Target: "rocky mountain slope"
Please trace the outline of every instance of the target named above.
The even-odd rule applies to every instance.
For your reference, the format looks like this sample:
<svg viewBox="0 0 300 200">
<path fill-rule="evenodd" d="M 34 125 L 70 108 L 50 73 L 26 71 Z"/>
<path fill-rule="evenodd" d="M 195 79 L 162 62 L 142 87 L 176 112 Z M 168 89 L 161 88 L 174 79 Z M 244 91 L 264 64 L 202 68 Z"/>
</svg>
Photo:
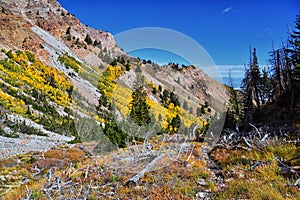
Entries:
<svg viewBox="0 0 300 200">
<path fill-rule="evenodd" d="M 47 123 L 41 123 L 36 112 L 47 119 L 44 120 L 51 120 L 57 115 L 63 118 L 71 118 L 73 122 L 68 121 L 69 127 L 74 126 L 75 131 L 59 131 L 59 134 L 76 137 L 80 134 L 85 139 L 88 134 L 78 130 L 83 118 L 95 119 L 99 99 L 102 94 L 98 89 L 99 80 L 108 65 L 118 58 L 118 65 L 125 69 L 125 63 L 120 60 L 127 61 L 131 70 L 123 70 L 121 77 L 116 77 L 128 90 L 121 88 L 121 93 L 132 90 L 135 80 L 137 68 L 141 70 L 149 86 L 148 97 L 161 109 L 160 96 L 151 94 L 151 88 L 160 86 L 164 89 L 173 90 L 179 98 L 181 105 L 185 104 L 186 116 L 191 115 L 184 125 L 191 126 L 193 118 L 197 124 L 196 109 L 202 105 L 211 106 L 212 113 L 203 118 L 208 121 L 213 114 L 215 109 L 222 110 L 228 96 L 222 85 L 212 79 L 199 69 L 192 66 L 181 69 L 176 69 L 172 66 L 160 67 L 153 63 L 145 63 L 124 53 L 117 45 L 110 33 L 88 27 L 84 25 L 74 16 L 66 10 L 55 0 L 44 0 L 40 1 L 30 0 L 13 1 L 5 0 L 1 2 L 0 27 L 0 46 L 3 50 L 0 54 L 4 67 L 6 62 L 20 65 L 26 69 L 30 66 L 36 67 L 37 63 L 56 68 L 58 73 L 62 72 L 61 76 L 73 86 L 60 90 L 64 93 L 69 93 L 70 99 L 69 103 L 53 101 L 47 93 L 36 86 L 26 82 L 22 88 L 12 80 L 8 81 L 4 79 L 10 79 L 9 75 L 0 77 L 4 88 L 2 92 L 12 98 L 24 103 L 23 108 L 27 107 L 27 114 L 12 111 L 11 105 L 2 106 L 2 116 L 14 115 L 19 121 L 8 119 L 3 121 L 1 126 L 6 135 L 16 134 L 21 137 L 19 129 L 8 127 L 8 122 L 15 124 L 23 123 L 27 120 L 31 120 L 26 125 L 42 132 L 51 131 L 55 132 L 54 128 L 47 127 Z M 42 100 L 48 103 L 38 102 L 36 106 L 26 98 L 38 99 L 32 96 L 33 88 L 46 97 Z M 44 106 L 48 104 L 54 108 L 52 113 L 47 116 L 38 107 Z M 56 88 L 55 83 L 51 80 L 43 84 Z M 19 61 L 26 56 L 24 66 Z M 119 109 L 124 108 L 128 105 L 119 105 Z M 30 60 L 31 53 L 34 59 Z M 32 75 L 26 78 L 33 79 Z M 119 94 L 115 93 L 117 99 Z M 36 150 L 34 148 L 28 150 Z"/>
<path fill-rule="evenodd" d="M 230 97 L 223 85 L 215 81 L 195 66 L 180 67 L 172 62 L 166 67 L 132 57 L 123 52 L 110 33 L 94 29 L 82 24 L 76 17 L 60 6 L 56 0 L 23 0 L 19 1 L 3 0 L 0 4 L 0 157 L 0 198 L 10 199 L 31 198 L 66 198 L 73 195 L 57 196 L 51 187 L 42 192 L 38 189 L 27 194 L 25 187 L 32 186 L 33 180 L 43 181 L 45 175 L 51 173 L 52 167 L 56 168 L 55 174 L 60 173 L 65 166 L 69 166 L 72 177 L 79 180 L 75 168 L 85 163 L 80 169 L 86 170 L 86 177 L 93 177 L 103 176 L 102 172 L 89 175 L 89 170 L 96 170 L 100 165 L 96 164 L 91 167 L 93 162 L 102 162 L 109 168 L 104 170 L 106 179 L 98 179 L 97 184 L 121 179 L 129 184 L 137 184 L 144 174 L 155 169 L 156 162 L 159 162 L 164 174 L 170 162 L 179 161 L 173 174 L 165 185 L 167 189 L 175 177 L 175 171 L 182 174 L 188 162 L 196 164 L 191 169 L 206 177 L 207 173 L 217 177 L 204 169 L 199 158 L 201 144 L 194 145 L 190 139 L 205 133 L 213 121 L 220 118 Z M 131 102 L 138 83 L 146 94 L 145 100 L 150 108 L 151 123 L 144 127 L 138 126 L 131 122 L 129 116 Z M 210 191 L 222 189 L 220 187 L 206 186 L 207 182 L 202 180 L 202 188 L 209 188 L 206 193 L 197 194 L 211 196 Z M 128 195 L 128 185 L 124 184 L 120 189 L 120 194 Z M 148 170 L 130 180 L 132 174 L 144 168 Z M 86 198 L 91 195 L 88 188 L 84 194 L 74 195 L 79 198 Z M 149 193 L 154 199 L 162 197 L 153 191 Z M 190 177 L 188 172 L 183 179 L 187 184 Z M 72 194 L 73 188 L 81 193 L 75 183 L 70 191 Z M 19 170 L 24 170 L 25 176 L 19 174 Z M 109 182 L 108 187 L 104 186 L 105 194 L 110 186 Z M 188 195 L 190 188 L 182 193 Z M 195 183 L 191 182 L 187 187 L 191 187 Z M 54 180 L 50 174 L 49 182 Z M 127 149 L 118 149 L 118 147 L 127 147 Z M 160 189 L 154 183 L 153 188 Z M 20 187 L 22 192 L 14 190 Z M 192 176 L 197 181 L 198 175 Z M 115 196 L 112 192 L 109 196 Z"/>
</svg>

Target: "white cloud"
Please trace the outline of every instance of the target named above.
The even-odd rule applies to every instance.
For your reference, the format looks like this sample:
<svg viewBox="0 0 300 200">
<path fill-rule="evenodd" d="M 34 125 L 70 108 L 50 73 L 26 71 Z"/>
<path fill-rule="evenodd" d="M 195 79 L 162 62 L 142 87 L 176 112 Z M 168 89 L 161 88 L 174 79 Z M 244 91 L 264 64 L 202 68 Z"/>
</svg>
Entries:
<svg viewBox="0 0 300 200">
<path fill-rule="evenodd" d="M 227 13 L 233 10 L 233 9 L 232 5 L 231 7 L 228 7 L 223 10 L 222 13 Z"/>
</svg>

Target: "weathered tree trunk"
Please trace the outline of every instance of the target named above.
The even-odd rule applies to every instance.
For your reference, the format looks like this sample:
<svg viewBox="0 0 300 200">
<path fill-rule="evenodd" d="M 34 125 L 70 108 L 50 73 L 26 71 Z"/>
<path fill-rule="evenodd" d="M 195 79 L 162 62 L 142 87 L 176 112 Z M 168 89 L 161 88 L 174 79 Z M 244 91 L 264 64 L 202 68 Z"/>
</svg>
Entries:
<svg viewBox="0 0 300 200">
<path fill-rule="evenodd" d="M 147 166 L 134 176 L 128 180 L 126 184 L 129 186 L 135 186 L 138 182 L 140 178 L 144 176 L 144 174 L 150 171 L 153 167 L 154 166 L 155 166 L 158 161 L 162 159 L 165 155 L 166 154 L 162 154 L 160 155 L 151 161 Z"/>
</svg>

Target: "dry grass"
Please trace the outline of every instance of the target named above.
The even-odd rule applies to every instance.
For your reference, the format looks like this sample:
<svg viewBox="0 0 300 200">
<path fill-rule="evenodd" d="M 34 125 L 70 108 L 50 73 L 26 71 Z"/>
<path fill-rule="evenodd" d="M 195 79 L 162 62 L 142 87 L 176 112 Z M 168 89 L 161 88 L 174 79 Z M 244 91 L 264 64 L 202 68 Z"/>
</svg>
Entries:
<svg viewBox="0 0 300 200">
<path fill-rule="evenodd" d="M 101 157 L 87 157 L 85 152 L 76 147 L 70 148 L 55 148 L 43 154 L 34 153 L 14 157 L 1 161 L 0 176 L 5 177 L 5 181 L 1 181 L 1 185 L 18 186 L 13 188 L 1 190 L 0 198 L 7 199 L 18 199 L 25 198 L 29 191 L 31 191 L 31 197 L 38 199 L 49 199 L 44 191 L 54 184 L 57 176 L 63 184 L 69 182 L 73 183 L 60 192 L 56 190 L 50 191 L 53 199 L 60 198 L 83 198 L 87 188 L 91 185 L 88 195 L 88 199 L 107 199 L 111 198 L 130 199 L 142 199 L 146 198 L 153 199 L 193 199 L 198 192 L 208 191 L 214 193 L 213 199 L 300 199 L 299 190 L 294 187 L 288 186 L 289 182 L 281 173 L 275 156 L 281 156 L 288 159 L 299 151 L 299 147 L 291 145 L 279 144 L 270 145 L 263 151 L 251 150 L 215 149 L 211 154 L 221 166 L 227 187 L 224 191 L 218 191 L 218 186 L 213 180 L 213 173 L 207 170 L 204 161 L 199 159 L 201 152 L 201 143 L 190 143 L 190 148 L 182 150 L 178 158 L 178 150 L 173 153 L 167 151 L 171 156 L 167 156 L 156 164 L 160 166 L 144 174 L 135 186 L 128 185 L 127 181 L 143 168 L 138 166 L 134 172 L 134 164 L 131 171 L 117 165 L 118 161 L 130 156 L 133 148 L 137 150 L 143 145 L 137 145 L 127 149 L 121 149 Z M 159 139 L 151 142 L 156 149 L 176 146 L 176 144 Z M 258 161 L 263 163 L 251 169 L 252 165 Z M 42 171 L 34 176 L 36 166 Z M 204 180 L 206 185 L 199 184 L 199 180 Z M 48 179 L 49 168 L 53 176 Z M 296 178 L 290 177 L 291 184 Z M 27 182 L 21 182 L 26 178 Z"/>
<path fill-rule="evenodd" d="M 53 199 L 62 197 L 67 198 L 83 198 L 85 189 L 91 184 L 91 188 L 89 192 L 88 199 L 107 199 L 111 197 L 123 199 L 143 199 L 147 197 L 151 199 L 190 199 L 195 197 L 196 193 L 207 189 L 211 191 L 216 191 L 214 184 L 210 182 L 206 188 L 197 184 L 200 178 L 205 179 L 209 178 L 209 173 L 205 170 L 203 161 L 199 160 L 198 156 L 201 151 L 200 149 L 201 145 L 196 144 L 193 152 L 189 151 L 182 151 L 179 157 L 175 156 L 168 156 L 156 164 L 163 167 L 156 167 L 151 171 L 146 173 L 139 181 L 137 186 L 130 186 L 125 183 L 138 171 L 123 171 L 122 168 L 115 168 L 112 161 L 116 162 L 116 158 L 120 158 L 129 152 L 123 149 L 117 152 L 113 152 L 103 157 L 88 158 L 83 151 L 76 147 L 70 148 L 54 148 L 43 154 L 35 154 L 32 164 L 26 161 L 32 160 L 33 154 L 22 155 L 22 161 L 18 163 L 16 157 L 1 161 L 3 167 L 1 171 L 1 175 L 6 176 L 16 171 L 17 182 L 21 186 L 0 192 L 0 198 L 9 199 L 18 199 L 25 198 L 29 190 L 31 193 L 31 198 L 42 199 L 47 199 L 50 197 L 44 191 L 55 183 L 56 177 L 63 183 L 70 181 L 73 183 L 69 187 L 63 188 L 61 192 L 57 190 L 51 193 Z M 174 144 L 166 142 L 158 141 L 152 145 L 174 146 Z M 36 172 L 34 168 L 41 169 L 40 173 L 33 175 Z M 25 183 L 19 182 L 25 178 L 29 181 Z M 12 181 L 4 183 L 10 185 L 15 183 Z M 48 180 L 50 168 L 52 175 Z M 189 158 L 188 162 L 183 160 Z"/>
<path fill-rule="evenodd" d="M 287 160 L 295 156 L 299 148 L 294 145 L 281 143 L 276 143 L 268 146 L 262 151 L 254 150 L 248 151 L 244 150 L 222 149 L 217 149 L 211 154 L 219 163 L 223 170 L 227 184 L 227 189 L 216 196 L 216 199 L 264 199 L 266 200 L 271 199 L 300 199 L 300 194 L 297 188 L 289 185 L 287 178 L 282 175 L 279 166 L 279 164 L 275 158 L 283 158 Z M 294 183 L 295 177 L 289 177 L 291 183 Z M 258 162 L 261 163 L 256 167 L 251 167 Z"/>
</svg>

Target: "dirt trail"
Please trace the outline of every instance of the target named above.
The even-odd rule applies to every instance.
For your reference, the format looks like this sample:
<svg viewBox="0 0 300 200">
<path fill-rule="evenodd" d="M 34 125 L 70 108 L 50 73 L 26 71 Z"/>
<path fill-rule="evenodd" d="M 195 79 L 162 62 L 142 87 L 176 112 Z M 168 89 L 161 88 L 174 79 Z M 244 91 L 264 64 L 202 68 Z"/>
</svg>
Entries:
<svg viewBox="0 0 300 200">
<path fill-rule="evenodd" d="M 210 147 L 206 145 L 205 144 L 202 148 L 202 154 L 200 157 L 200 159 L 205 161 L 205 170 L 209 172 L 210 172 L 209 178 L 202 183 L 205 184 L 209 181 L 213 182 L 216 187 L 217 187 L 217 191 L 214 193 L 208 192 L 210 191 L 199 192 L 197 195 L 197 199 L 213 199 L 214 195 L 215 194 L 224 190 L 226 186 L 223 175 L 222 174 L 222 170 L 221 168 L 213 158 L 209 155 Z"/>
</svg>

